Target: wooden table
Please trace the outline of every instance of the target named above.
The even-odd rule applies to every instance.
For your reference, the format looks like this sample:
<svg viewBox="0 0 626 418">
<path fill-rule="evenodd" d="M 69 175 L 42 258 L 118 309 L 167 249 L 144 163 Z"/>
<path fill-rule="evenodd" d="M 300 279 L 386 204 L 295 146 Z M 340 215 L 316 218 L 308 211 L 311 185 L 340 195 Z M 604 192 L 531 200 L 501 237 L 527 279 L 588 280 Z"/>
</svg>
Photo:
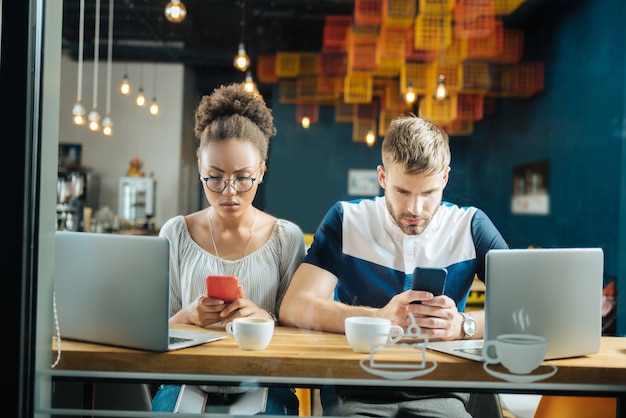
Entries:
<svg viewBox="0 0 626 418">
<path fill-rule="evenodd" d="M 270 384 L 294 384 L 313 387 L 326 384 L 357 386 L 438 388 L 538 393 L 578 393 L 591 395 L 620 395 L 626 393 L 626 338 L 603 337 L 600 352 L 593 355 L 546 362 L 559 368 L 553 377 L 533 383 L 510 383 L 489 375 L 480 363 L 426 350 L 427 362 L 436 362 L 436 368 L 428 375 L 406 380 L 393 380 L 381 378 L 367 372 L 360 366 L 360 360 L 370 355 L 355 353 L 348 344 L 344 335 L 283 327 L 277 327 L 269 347 L 262 351 L 242 351 L 230 337 L 195 347 L 164 353 L 159 353 L 65 340 L 61 341 L 62 352 L 60 362 L 50 374 L 62 378 L 111 378 L 115 377 L 156 382 L 167 380 L 192 383 L 211 382 L 239 382 L 251 381 Z M 382 361 L 399 359 L 397 353 L 376 358 Z M 56 339 L 52 348 L 53 358 L 57 357 Z M 177 327 L 199 330 L 203 329 L 189 325 Z M 221 329 L 210 328 L 211 332 L 225 333 Z M 544 365 L 538 371 L 543 372 L 550 366 Z M 415 356 L 417 362 L 422 357 Z"/>
</svg>

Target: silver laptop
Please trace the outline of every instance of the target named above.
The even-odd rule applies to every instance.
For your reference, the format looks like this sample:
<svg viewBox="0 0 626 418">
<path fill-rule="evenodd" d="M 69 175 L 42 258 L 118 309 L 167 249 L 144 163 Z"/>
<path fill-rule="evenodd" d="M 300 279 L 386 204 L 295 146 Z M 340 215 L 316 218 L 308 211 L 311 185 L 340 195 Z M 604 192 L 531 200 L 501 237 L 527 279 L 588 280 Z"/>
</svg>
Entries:
<svg viewBox="0 0 626 418">
<path fill-rule="evenodd" d="M 544 336 L 549 341 L 545 360 L 581 356 L 598 352 L 600 347 L 602 321 L 601 304 L 604 258 L 602 248 L 555 248 L 551 249 L 522 249 L 490 250 L 486 256 L 485 339 L 491 339 L 503 333 L 524 333 Z M 430 341 L 426 348 L 482 362 L 482 350 L 483 340 Z"/>
<path fill-rule="evenodd" d="M 55 238 L 55 267 L 54 290 L 60 338 L 70 339 L 161 352 L 193 346 L 225 338 L 222 334 L 169 329 L 169 240 L 160 237 L 92 233 L 84 232 L 57 231 Z"/>
</svg>

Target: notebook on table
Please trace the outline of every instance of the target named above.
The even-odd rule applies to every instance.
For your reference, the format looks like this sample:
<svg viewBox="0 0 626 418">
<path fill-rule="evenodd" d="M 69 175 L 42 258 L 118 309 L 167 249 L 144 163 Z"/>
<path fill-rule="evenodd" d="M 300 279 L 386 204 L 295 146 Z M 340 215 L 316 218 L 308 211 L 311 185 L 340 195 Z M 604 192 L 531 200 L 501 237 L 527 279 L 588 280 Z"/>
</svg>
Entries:
<svg viewBox="0 0 626 418">
<path fill-rule="evenodd" d="M 522 333 L 540 335 L 549 340 L 545 360 L 581 356 L 599 352 L 602 328 L 601 300 L 603 284 L 604 255 L 601 248 L 554 248 L 550 249 L 502 249 L 489 251 L 486 256 L 485 322 L 484 338 L 488 340 L 505 333 Z M 430 341 L 426 348 L 482 362 L 483 340 Z"/>
<path fill-rule="evenodd" d="M 193 346 L 225 338 L 224 335 L 209 332 L 169 329 L 169 242 L 165 237 L 125 235 L 64 231 L 57 231 L 55 237 L 55 265 L 54 290 L 60 338 L 126 347 L 161 352 Z"/>
</svg>

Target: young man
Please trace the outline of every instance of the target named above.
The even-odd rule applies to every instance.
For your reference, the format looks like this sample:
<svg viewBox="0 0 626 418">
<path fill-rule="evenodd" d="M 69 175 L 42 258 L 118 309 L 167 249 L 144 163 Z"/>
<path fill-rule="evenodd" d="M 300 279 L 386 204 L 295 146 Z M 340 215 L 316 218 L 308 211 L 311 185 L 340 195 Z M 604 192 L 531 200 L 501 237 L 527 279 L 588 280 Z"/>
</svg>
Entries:
<svg viewBox="0 0 626 418">
<path fill-rule="evenodd" d="M 351 316 L 373 316 L 386 318 L 407 329 L 410 311 L 423 332 L 433 339 L 449 340 L 467 338 L 482 338 L 485 312 L 462 313 L 475 275 L 484 281 L 485 252 L 493 248 L 507 248 L 507 243 L 484 212 L 474 207 L 460 207 L 441 200 L 449 178 L 451 157 L 447 133 L 430 121 L 411 115 L 396 119 L 391 123 L 382 145 L 382 164 L 377 167 L 379 183 L 384 190 L 384 197 L 336 203 L 327 213 L 315 234 L 313 243 L 304 261 L 294 275 L 280 309 L 281 324 L 340 333 L 344 333 L 344 318 Z M 348 416 L 394 416 L 469 417 L 465 407 L 470 394 L 422 392 L 414 390 L 388 392 L 337 388 L 335 393 L 327 388 L 321 391 L 325 415 Z M 425 291 L 411 290 L 412 272 L 417 267 L 445 267 L 448 272 L 444 295 L 437 296 Z"/>
</svg>

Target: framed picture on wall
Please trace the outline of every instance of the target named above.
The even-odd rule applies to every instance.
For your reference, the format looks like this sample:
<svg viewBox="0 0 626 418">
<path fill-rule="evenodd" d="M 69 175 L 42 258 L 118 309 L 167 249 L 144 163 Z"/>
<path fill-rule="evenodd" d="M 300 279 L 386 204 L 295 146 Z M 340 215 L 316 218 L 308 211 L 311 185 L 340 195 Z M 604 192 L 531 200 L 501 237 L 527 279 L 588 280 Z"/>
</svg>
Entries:
<svg viewBox="0 0 626 418">
<path fill-rule="evenodd" d="M 355 196 L 379 196 L 380 188 L 377 178 L 377 170 L 350 169 L 348 173 L 348 195 Z"/>
<path fill-rule="evenodd" d="M 58 167 L 64 169 L 68 169 L 68 170 L 80 168 L 82 164 L 81 160 L 82 154 L 82 145 L 78 144 L 60 143 L 58 150 Z"/>
<path fill-rule="evenodd" d="M 522 214 L 545 215 L 549 214 L 549 160 L 539 161 L 514 167 L 513 174 L 513 185 L 511 209 L 513 214 Z"/>
</svg>

